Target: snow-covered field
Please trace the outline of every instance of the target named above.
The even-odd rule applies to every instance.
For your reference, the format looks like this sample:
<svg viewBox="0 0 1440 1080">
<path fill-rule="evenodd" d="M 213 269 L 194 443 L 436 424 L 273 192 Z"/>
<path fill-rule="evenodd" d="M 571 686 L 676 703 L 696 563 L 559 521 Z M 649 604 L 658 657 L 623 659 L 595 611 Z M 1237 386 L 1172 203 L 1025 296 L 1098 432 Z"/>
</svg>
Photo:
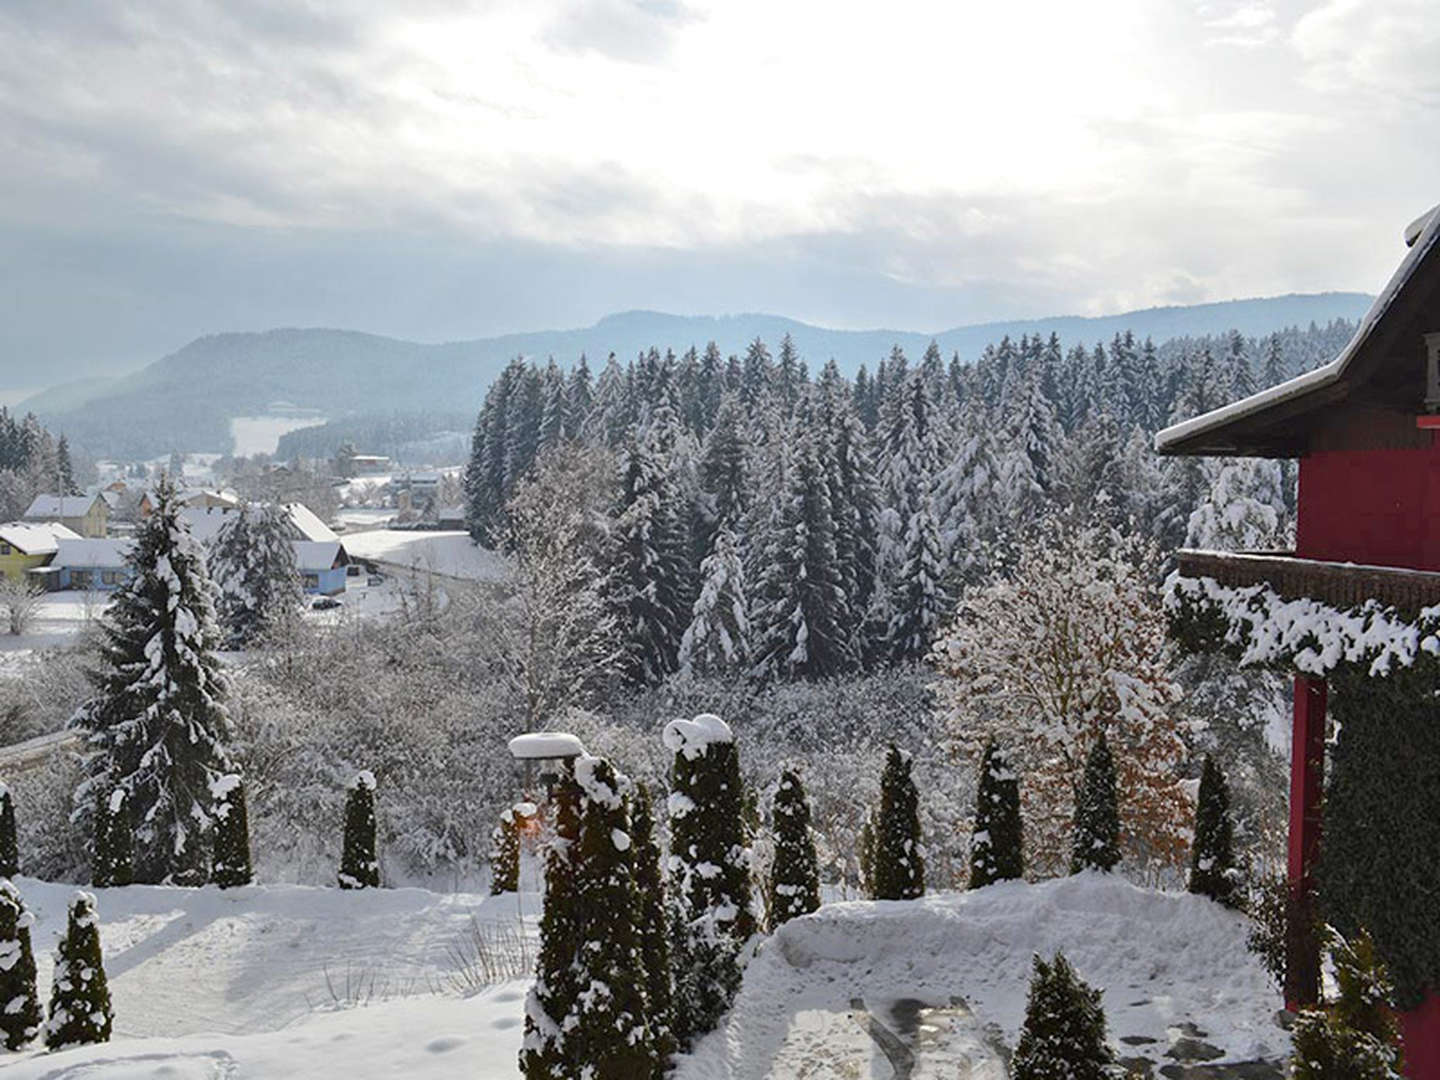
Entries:
<svg viewBox="0 0 1440 1080">
<path fill-rule="evenodd" d="M 910 902 L 832 904 L 761 943 L 729 1022 L 680 1063 L 675 1080 L 796 1080 L 801 1077 L 892 1077 L 891 1054 L 912 1055 L 911 1079 L 968 1075 L 974 1080 L 1002 1080 L 997 1040 L 1013 1045 L 1023 1012 L 1032 954 L 1063 948 L 1084 978 L 1103 989 L 1111 1034 L 1122 1054 L 1159 1060 L 1188 1021 L 1231 1060 L 1280 1057 L 1288 1041 L 1270 1019 L 1277 997 L 1244 945 L 1245 920 L 1201 898 L 1139 889 L 1119 879 L 1089 875 L 1037 885 L 1009 884 Z M 115 1000 L 117 1038 L 108 1045 L 5 1059 L 5 1074 L 23 1080 L 366 1078 L 499 1080 L 515 1077 L 527 979 L 510 979 L 468 996 L 438 987 L 457 967 L 451 950 L 467 941 L 471 919 L 512 930 L 522 925 L 517 898 L 403 889 L 356 892 L 274 884 L 227 891 L 136 887 L 98 891 L 106 963 Z M 70 888 L 21 878 L 19 886 L 40 919 L 36 934 L 42 996 L 48 997 L 51 947 L 63 923 Z M 533 959 L 536 898 L 526 895 L 523 924 Z M 371 989 L 347 995 L 345 981 Z"/>
<path fill-rule="evenodd" d="M 111 594 L 94 591 L 67 591 L 43 594 L 39 599 L 34 616 L 25 633 L 18 635 L 0 634 L 0 673 L 8 673 L 34 650 L 68 644 L 74 636 L 100 616 L 111 599 Z"/>
<path fill-rule="evenodd" d="M 351 556 L 385 563 L 395 567 L 472 580 L 492 582 L 503 580 L 507 571 L 505 560 L 499 554 L 474 545 L 464 531 L 416 531 L 375 529 L 346 533 L 343 538 L 344 547 Z"/>
<path fill-rule="evenodd" d="M 325 423 L 325 418 L 318 416 L 307 417 L 285 416 L 232 417 L 230 425 L 233 444 L 232 453 L 236 456 L 249 456 L 259 453 L 272 454 L 276 451 L 280 437 L 288 432 Z"/>
</svg>

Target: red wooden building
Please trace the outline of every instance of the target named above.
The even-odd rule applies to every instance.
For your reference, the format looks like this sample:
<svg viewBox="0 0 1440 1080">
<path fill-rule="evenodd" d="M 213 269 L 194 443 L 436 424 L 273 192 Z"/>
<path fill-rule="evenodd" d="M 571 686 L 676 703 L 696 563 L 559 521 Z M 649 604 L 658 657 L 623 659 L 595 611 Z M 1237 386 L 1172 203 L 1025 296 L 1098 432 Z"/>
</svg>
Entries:
<svg viewBox="0 0 1440 1080">
<path fill-rule="evenodd" d="M 1404 231 L 1409 251 L 1340 356 L 1313 372 L 1158 433 L 1155 449 L 1163 455 L 1249 456 L 1299 459 L 1299 499 L 1295 552 L 1230 554 L 1184 551 L 1178 555 L 1180 586 L 1189 585 L 1227 628 L 1232 649 L 1241 638 L 1233 617 L 1248 603 L 1252 630 L 1262 590 L 1278 612 L 1287 600 L 1313 600 L 1306 610 L 1337 613 L 1334 635 L 1351 634 L 1349 699 L 1364 697 L 1364 679 L 1384 679 L 1404 668 L 1427 672 L 1440 613 L 1425 611 L 1440 601 L 1440 255 L 1440 206 Z M 1327 701 L 1339 670 L 1325 667 L 1322 647 L 1295 665 L 1289 849 L 1291 900 L 1303 910 L 1314 881 L 1317 860 L 1332 857 L 1322 838 Z M 1440 971 L 1422 965 L 1405 969 L 1411 981 L 1420 980 L 1403 1021 L 1408 1074 L 1413 1078 L 1440 1079 Z M 1431 894 L 1413 903 L 1434 905 L 1440 915 L 1440 848 L 1399 852 L 1408 873 L 1405 881 L 1367 883 L 1364 887 Z M 1292 1008 L 1315 1000 L 1319 960 L 1308 936 L 1297 928 L 1292 934 L 1285 996 Z M 1440 818 L 1440 760 L 1416 772 L 1405 762 L 1411 813 Z M 1387 928 L 1380 953 L 1423 952 L 1430 944 L 1403 938 L 1425 933 L 1440 941 L 1440 917 L 1423 930 Z M 1440 724 L 1433 683 L 1400 706 L 1409 724 Z M 1403 823 L 1383 818 L 1364 823 L 1377 847 L 1405 843 Z M 1356 666 L 1383 637 L 1401 662 Z M 1309 648 L 1326 632 L 1292 624 L 1287 632 Z M 1331 757 L 1342 755 L 1348 717 Z M 1429 752 L 1395 746 L 1396 755 Z M 1397 710 L 1393 692 L 1385 709 Z"/>
</svg>

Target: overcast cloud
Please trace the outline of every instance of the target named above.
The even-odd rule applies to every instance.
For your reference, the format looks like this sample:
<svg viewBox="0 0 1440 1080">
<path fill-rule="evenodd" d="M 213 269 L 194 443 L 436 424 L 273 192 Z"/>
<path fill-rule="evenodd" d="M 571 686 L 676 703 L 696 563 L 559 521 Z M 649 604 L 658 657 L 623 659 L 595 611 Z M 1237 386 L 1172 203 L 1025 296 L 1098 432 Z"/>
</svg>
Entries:
<svg viewBox="0 0 1440 1080">
<path fill-rule="evenodd" d="M 1440 20 L 1431 0 L 1161 3 L 846 3 L 781 0 L 501 0 L 483 3 L 263 0 L 7 0 L 0 19 L 0 387 L 144 363 L 204 332 L 298 324 L 344 326 L 431 341 L 585 322 L 633 306 L 703 314 L 760 309 L 836 326 L 889 325 L 928 330 L 991 318 L 1080 313 L 1298 291 L 1378 288 L 1399 257 L 1400 228 L 1440 198 Z"/>
</svg>

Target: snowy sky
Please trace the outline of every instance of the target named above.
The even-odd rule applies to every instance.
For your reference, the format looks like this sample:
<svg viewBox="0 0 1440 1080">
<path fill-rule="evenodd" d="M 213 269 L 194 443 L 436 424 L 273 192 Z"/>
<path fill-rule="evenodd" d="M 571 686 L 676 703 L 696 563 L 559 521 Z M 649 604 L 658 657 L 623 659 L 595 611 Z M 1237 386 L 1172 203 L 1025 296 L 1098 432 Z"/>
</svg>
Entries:
<svg viewBox="0 0 1440 1080">
<path fill-rule="evenodd" d="M 589 322 L 610 311 L 640 306 L 682 312 L 771 311 L 830 325 L 933 329 L 994 318 L 1117 311 L 1157 304 L 1328 289 L 1376 290 L 1401 256 L 1400 229 L 1440 196 L 1440 7 L 1433 0 L 985 2 L 921 0 L 451 0 L 3 0 L 0 24 L 0 388 L 147 361 L 205 331 L 332 324 L 432 341 Z"/>
</svg>

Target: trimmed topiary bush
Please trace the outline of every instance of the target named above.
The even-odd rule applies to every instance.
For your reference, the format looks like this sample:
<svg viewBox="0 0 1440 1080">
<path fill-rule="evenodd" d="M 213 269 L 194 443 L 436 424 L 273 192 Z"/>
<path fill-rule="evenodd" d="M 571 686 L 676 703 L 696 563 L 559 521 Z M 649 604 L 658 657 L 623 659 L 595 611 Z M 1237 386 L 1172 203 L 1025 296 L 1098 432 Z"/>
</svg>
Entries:
<svg viewBox="0 0 1440 1080">
<path fill-rule="evenodd" d="M 1337 937 L 1331 947 L 1338 991 L 1337 1001 L 1327 1007 L 1304 1010 L 1297 1019 L 1293 1037 L 1292 1080 L 1401 1080 L 1400 1032 L 1392 1006 L 1392 989 L 1369 936 L 1362 933 L 1350 941 Z"/>
<path fill-rule="evenodd" d="M 820 905 L 817 855 L 810 827 L 811 811 L 798 773 L 792 769 L 783 772 L 772 805 L 775 836 L 774 864 L 770 878 L 770 905 L 772 930 L 793 918 L 815 911 Z"/>
<path fill-rule="evenodd" d="M 13 883 L 7 879 L 0 879 L 0 1028 L 7 1050 L 19 1050 L 39 1035 L 44 1020 L 36 984 L 36 966 L 32 948 L 30 929 L 34 920 Z"/>
<path fill-rule="evenodd" d="M 502 811 L 491 835 L 491 852 L 490 857 L 491 879 L 490 891 L 493 896 L 509 892 L 518 892 L 520 868 L 520 839 L 519 822 L 513 806 Z"/>
<path fill-rule="evenodd" d="M 123 788 L 115 787 L 100 796 L 93 819 L 95 830 L 93 845 L 92 883 L 95 887 L 114 887 L 130 885 L 133 881 L 133 833 L 129 815 L 126 793 Z"/>
<path fill-rule="evenodd" d="M 655 835 L 655 817 L 649 789 L 643 784 L 637 784 L 631 798 L 631 835 L 635 851 L 634 877 L 639 899 L 639 925 L 647 931 L 641 934 L 640 945 L 647 983 L 650 1024 L 659 1064 L 652 1080 L 662 1080 L 666 1064 L 676 1045 L 672 1030 L 673 998 L 669 937 L 663 930 L 667 924 L 667 891 L 661 867 L 661 850 Z"/>
<path fill-rule="evenodd" d="M 247 804 L 242 778 L 238 774 L 230 773 L 213 782 L 211 790 L 215 800 L 214 813 L 216 821 L 212 857 L 212 881 L 221 888 L 236 887 L 250 884 L 253 880 Z"/>
<path fill-rule="evenodd" d="M 991 740 L 984 749 L 977 793 L 976 815 L 971 845 L 970 889 L 979 888 L 998 881 L 1022 878 L 1024 872 L 1023 835 L 1018 776 L 1003 753 Z"/>
<path fill-rule="evenodd" d="M 1199 789 L 1188 890 L 1192 893 L 1208 896 L 1227 907 L 1240 907 L 1240 893 L 1236 886 L 1233 856 L 1233 828 L 1230 815 L 1228 785 L 1222 772 L 1210 756 L 1205 756 Z"/>
<path fill-rule="evenodd" d="M 4 783 L 0 783 L 0 878 L 14 878 L 19 872 L 19 860 L 16 824 L 13 795 Z"/>
<path fill-rule="evenodd" d="M 911 758 L 892 744 L 889 748 L 881 785 L 881 800 L 874 838 L 874 895 L 876 899 L 912 899 L 925 895 L 924 862 L 920 841 L 918 794 L 911 775 Z"/>
<path fill-rule="evenodd" d="M 113 1022 L 113 1011 L 101 952 L 98 915 L 94 895 L 78 890 L 70 903 L 67 930 L 56 950 L 53 988 L 45 1034 L 46 1048 L 55 1049 L 109 1041 Z"/>
<path fill-rule="evenodd" d="M 1088 756 L 1076 805 L 1072 857 L 1070 870 L 1072 874 L 1087 870 L 1111 871 L 1119 863 L 1119 821 L 1116 770 L 1107 740 L 1102 733 L 1093 746 Z"/>
<path fill-rule="evenodd" d="M 1080 979 L 1062 953 L 1057 952 L 1049 965 L 1035 955 L 1024 1024 L 1011 1066 L 1012 1080 L 1104 1080 L 1113 1056 L 1106 1042 L 1106 1021 L 1100 1002 L 1101 992 L 1090 987 Z"/>
<path fill-rule="evenodd" d="M 380 884 L 377 852 L 375 802 L 376 783 L 373 774 L 368 771 L 360 771 L 350 782 L 346 805 L 344 833 L 341 864 L 338 876 L 339 886 L 343 889 L 377 888 Z"/>
</svg>

